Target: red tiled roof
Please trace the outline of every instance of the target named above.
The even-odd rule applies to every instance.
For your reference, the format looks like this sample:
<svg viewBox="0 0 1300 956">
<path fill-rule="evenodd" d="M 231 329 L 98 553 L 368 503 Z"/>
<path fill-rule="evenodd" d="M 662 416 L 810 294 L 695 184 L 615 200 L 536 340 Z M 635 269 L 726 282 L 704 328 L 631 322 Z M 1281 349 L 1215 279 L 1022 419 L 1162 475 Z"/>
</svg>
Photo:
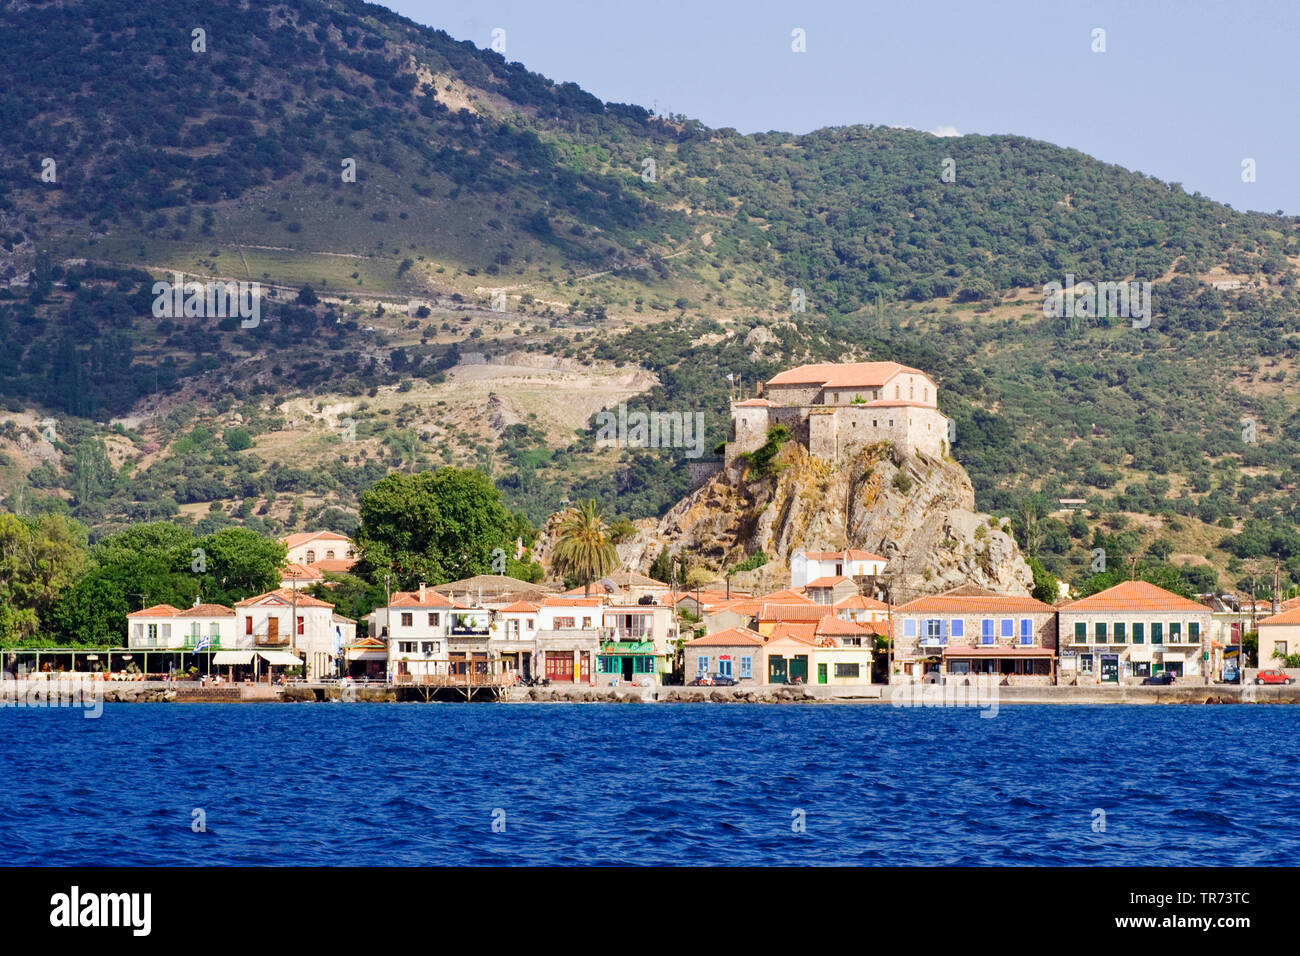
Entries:
<svg viewBox="0 0 1300 956">
<path fill-rule="evenodd" d="M 286 563 L 281 570 L 281 578 L 287 580 L 297 579 L 310 580 L 323 579 L 323 573 L 314 565 L 309 565 L 294 563 Z"/>
<path fill-rule="evenodd" d="M 858 636 L 875 635 L 877 631 L 867 625 L 845 620 L 833 616 L 829 616 L 820 620 L 817 624 L 815 633 L 819 636 Z"/>
<path fill-rule="evenodd" d="M 846 582 L 853 583 L 850 578 L 843 576 L 832 576 L 821 577 L 809 582 L 806 586 L 808 588 L 831 588 L 842 582 Z"/>
<path fill-rule="evenodd" d="M 236 612 L 233 608 L 217 604 L 199 604 L 179 612 L 176 616 L 205 617 L 215 617 L 234 616 Z"/>
<path fill-rule="evenodd" d="M 1055 608 L 1028 596 L 1006 595 L 973 586 L 967 585 L 955 588 L 941 594 L 922 597 L 896 608 L 897 613 L 933 612 L 938 613 L 965 613 L 969 612 L 1008 613 L 1051 613 Z"/>
<path fill-rule="evenodd" d="M 1144 581 L 1125 581 L 1105 590 L 1062 606 L 1059 610 L 1071 612 L 1108 611 L 1195 611 L 1199 613 L 1209 613 L 1209 609 L 1199 603 L 1183 597 Z"/>
<path fill-rule="evenodd" d="M 171 617 L 179 613 L 179 609 L 169 604 L 159 604 L 134 612 L 128 614 L 127 617 Z"/>
<path fill-rule="evenodd" d="M 806 641 L 811 643 L 818 632 L 818 623 L 779 623 L 774 626 L 768 640 L 777 640 L 788 637 Z"/>
<path fill-rule="evenodd" d="M 820 604 L 770 604 L 764 603 L 756 615 L 760 622 L 815 622 L 824 617 L 834 615 L 834 610 L 830 605 Z"/>
<path fill-rule="evenodd" d="M 540 610 L 540 606 L 521 600 L 512 603 L 500 609 L 500 613 L 535 613 Z"/>
<path fill-rule="evenodd" d="M 1261 619 L 1257 622 L 1258 626 L 1273 625 L 1291 625 L 1300 624 L 1300 603 L 1276 615 Z"/>
<path fill-rule="evenodd" d="M 299 591 L 295 591 L 289 588 L 279 588 L 244 600 L 236 603 L 236 607 L 247 607 L 262 603 L 270 598 L 275 598 L 287 604 L 295 603 L 301 607 L 319 607 L 334 608 L 333 604 L 316 599 Z"/>
<path fill-rule="evenodd" d="M 448 608 L 460 608 L 465 606 L 450 599 L 446 596 L 436 591 L 426 588 L 423 599 L 418 591 L 399 591 L 394 593 L 391 598 L 391 607 L 425 607 Z"/>
<path fill-rule="evenodd" d="M 597 597 L 583 598 L 577 597 L 562 596 L 558 597 L 543 597 L 539 603 L 544 607 L 600 607 L 603 603 L 603 598 Z"/>
<path fill-rule="evenodd" d="M 888 610 L 889 604 L 859 594 L 850 596 L 834 604 L 833 607 L 838 610 Z"/>
<path fill-rule="evenodd" d="M 768 386 L 791 385 L 820 385 L 831 388 L 880 387 L 899 372 L 923 373 L 919 370 L 893 362 L 861 362 L 857 363 L 826 363 L 805 365 L 779 373 L 767 382 Z"/>
<path fill-rule="evenodd" d="M 775 403 L 763 398 L 753 398 L 743 401 L 734 403 L 734 407 L 776 407 Z"/>
<path fill-rule="evenodd" d="M 763 642 L 762 636 L 747 628 L 735 627 L 712 634 L 697 638 L 687 642 L 686 646 L 760 646 Z"/>
<path fill-rule="evenodd" d="M 310 566 L 323 572 L 340 573 L 345 573 L 349 571 L 357 564 L 357 559 L 326 559 L 317 561 Z"/>
<path fill-rule="evenodd" d="M 329 531 L 322 531 L 318 532 L 308 532 L 291 534 L 279 540 L 288 548 L 292 548 L 316 540 L 328 540 L 348 542 L 348 538 L 344 535 Z"/>
</svg>

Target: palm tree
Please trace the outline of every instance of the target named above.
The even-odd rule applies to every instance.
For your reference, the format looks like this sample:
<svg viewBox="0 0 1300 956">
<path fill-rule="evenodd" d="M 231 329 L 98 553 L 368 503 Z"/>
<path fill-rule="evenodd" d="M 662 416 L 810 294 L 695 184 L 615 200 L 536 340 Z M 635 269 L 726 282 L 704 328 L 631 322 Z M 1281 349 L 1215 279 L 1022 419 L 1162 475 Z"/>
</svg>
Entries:
<svg viewBox="0 0 1300 956">
<path fill-rule="evenodd" d="M 577 577 L 584 583 L 584 593 L 589 596 L 591 583 L 610 572 L 617 565 L 617 553 L 610 539 L 609 529 L 595 499 L 590 499 L 568 509 L 559 524 L 553 562 L 555 569 L 563 576 Z"/>
</svg>

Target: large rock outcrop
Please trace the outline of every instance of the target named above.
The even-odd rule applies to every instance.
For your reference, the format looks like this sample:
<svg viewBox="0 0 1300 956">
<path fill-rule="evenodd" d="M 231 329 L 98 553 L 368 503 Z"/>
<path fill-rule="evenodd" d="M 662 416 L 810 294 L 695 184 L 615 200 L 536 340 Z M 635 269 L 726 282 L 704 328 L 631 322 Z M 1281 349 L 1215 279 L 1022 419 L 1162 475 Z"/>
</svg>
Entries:
<svg viewBox="0 0 1300 956">
<path fill-rule="evenodd" d="M 762 568 L 731 577 L 735 586 L 763 589 L 787 586 L 793 551 L 861 548 L 889 558 L 885 575 L 898 601 L 968 583 L 1005 593 L 1026 594 L 1032 590 L 1032 574 L 1005 526 L 974 510 L 974 491 L 964 469 L 954 461 L 916 454 L 901 458 L 888 442 L 871 447 L 849 460 L 834 462 L 810 456 L 803 447 L 791 441 L 778 453 L 774 474 L 760 478 L 743 461 L 731 465 L 673 507 L 661 520 L 642 523 L 638 534 L 618 547 L 623 564 L 644 571 L 664 548 L 687 555 L 687 565 L 725 572 L 761 549 L 770 559 Z"/>
</svg>

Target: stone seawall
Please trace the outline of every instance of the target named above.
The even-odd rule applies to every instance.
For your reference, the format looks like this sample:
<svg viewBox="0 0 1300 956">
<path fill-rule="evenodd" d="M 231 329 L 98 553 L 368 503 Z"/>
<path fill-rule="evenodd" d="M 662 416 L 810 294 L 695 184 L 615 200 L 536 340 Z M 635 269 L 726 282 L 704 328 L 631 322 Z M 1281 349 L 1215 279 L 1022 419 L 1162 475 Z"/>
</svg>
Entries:
<svg viewBox="0 0 1300 956">
<path fill-rule="evenodd" d="M 510 687 L 501 698 L 503 702 L 612 703 L 824 703 L 914 706 L 959 706 L 979 700 L 979 706 L 1027 704 L 1105 705 L 1216 704 L 1230 703 L 1300 704 L 1300 685 L 1217 685 L 1086 687 L 1060 686 L 994 686 L 974 690 L 944 685 L 755 685 L 728 687 L 667 686 L 602 688 L 571 684 L 530 688 Z M 399 695 L 397 687 L 382 684 L 352 686 L 290 685 L 284 688 L 262 685 L 202 686 L 185 682 L 24 681 L 0 680 L 0 707 L 75 705 L 93 701 L 99 703 L 154 703 L 245 702 L 262 701 L 388 703 L 419 698 Z"/>
</svg>

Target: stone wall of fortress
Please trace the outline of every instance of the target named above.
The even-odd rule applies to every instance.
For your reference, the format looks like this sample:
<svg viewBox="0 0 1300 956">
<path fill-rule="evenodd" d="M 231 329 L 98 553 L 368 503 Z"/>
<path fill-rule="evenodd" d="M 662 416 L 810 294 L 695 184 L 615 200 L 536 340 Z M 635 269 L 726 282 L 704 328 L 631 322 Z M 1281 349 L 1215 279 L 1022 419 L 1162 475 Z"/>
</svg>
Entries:
<svg viewBox="0 0 1300 956">
<path fill-rule="evenodd" d="M 726 459 L 729 463 L 739 454 L 753 451 L 764 444 L 770 426 L 780 423 L 786 426 L 793 437 L 816 456 L 832 460 L 850 456 L 865 447 L 883 441 L 891 441 L 903 451 L 918 451 L 932 457 L 942 457 L 948 450 L 948 419 L 935 408 L 910 406 L 871 407 L 858 405 L 825 406 L 821 405 L 771 407 L 755 406 L 732 408 L 734 434 L 726 447 Z"/>
</svg>

